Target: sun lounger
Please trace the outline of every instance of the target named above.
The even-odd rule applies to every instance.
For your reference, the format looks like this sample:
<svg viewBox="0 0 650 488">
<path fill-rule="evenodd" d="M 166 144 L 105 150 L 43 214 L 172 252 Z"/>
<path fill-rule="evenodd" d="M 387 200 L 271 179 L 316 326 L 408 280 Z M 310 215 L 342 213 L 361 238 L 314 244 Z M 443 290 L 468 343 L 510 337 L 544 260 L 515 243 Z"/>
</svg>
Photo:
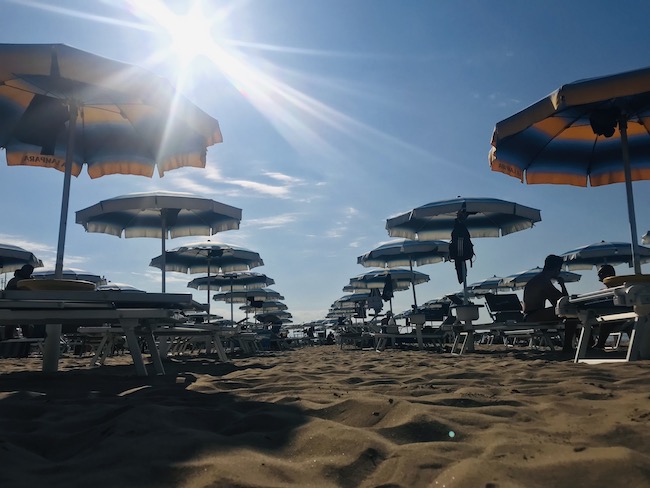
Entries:
<svg viewBox="0 0 650 488">
<path fill-rule="evenodd" d="M 650 283 L 638 282 L 638 276 L 632 285 L 625 284 L 615 287 L 570 297 L 563 297 L 558 303 L 556 310 L 559 316 L 579 318 L 582 328 L 574 362 L 618 362 L 650 359 Z M 627 321 L 633 321 L 633 327 L 625 356 L 620 358 L 594 357 L 589 349 L 592 326 L 605 323 L 617 323 L 625 325 Z"/>
<path fill-rule="evenodd" d="M 147 376 L 147 371 L 140 351 L 138 337 L 143 337 L 149 349 L 156 373 L 164 375 L 164 370 L 152 332 L 154 328 L 163 325 L 177 325 L 186 322 L 183 310 L 203 309 L 204 306 L 195 302 L 190 294 L 137 293 L 128 293 L 117 291 L 68 291 L 64 290 L 30 291 L 11 290 L 0 293 L 0 325 L 11 325 L 30 324 L 45 325 L 47 330 L 60 329 L 63 325 L 78 326 L 104 326 L 109 325 L 121 328 L 121 332 L 126 336 L 129 349 L 138 375 Z M 54 352 L 58 362 L 58 343 Z M 48 351 L 46 339 L 44 362 Z"/>
<path fill-rule="evenodd" d="M 500 294 L 486 293 L 484 297 L 487 310 L 493 322 L 489 324 L 481 324 L 480 327 L 492 335 L 492 341 L 498 337 L 506 345 L 514 344 L 516 340 L 525 340 L 529 347 L 543 346 L 553 350 L 558 343 L 556 338 L 563 333 L 564 325 L 562 321 L 540 322 L 527 322 L 524 317 L 522 306 L 518 296 L 514 293 Z"/>
</svg>

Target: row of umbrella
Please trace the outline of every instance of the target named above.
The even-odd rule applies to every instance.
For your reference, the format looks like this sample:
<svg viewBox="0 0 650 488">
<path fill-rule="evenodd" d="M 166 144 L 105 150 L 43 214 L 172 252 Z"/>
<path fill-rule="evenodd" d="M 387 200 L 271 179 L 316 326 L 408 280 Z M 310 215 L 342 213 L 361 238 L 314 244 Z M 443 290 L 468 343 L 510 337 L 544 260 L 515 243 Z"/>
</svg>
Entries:
<svg viewBox="0 0 650 488">
<path fill-rule="evenodd" d="M 188 287 L 200 290 L 208 289 L 208 300 L 224 301 L 230 303 L 250 303 L 240 308 L 246 312 L 283 312 L 287 310 L 287 306 L 279 301 L 285 298 L 279 293 L 266 287 L 276 283 L 273 279 L 261 273 L 244 271 L 264 264 L 259 254 L 244 248 L 216 242 L 205 242 L 185 245 L 169 251 L 164 266 L 162 256 L 154 257 L 149 265 L 161 268 L 165 266 L 168 271 L 187 273 L 200 273 L 212 269 L 216 274 L 196 278 L 188 283 Z M 33 253 L 16 246 L 0 244 L 0 260 L 2 272 L 9 272 L 20 268 L 25 264 L 30 264 L 36 268 L 44 266 Z M 108 283 L 105 277 L 77 269 L 64 268 L 61 275 L 63 279 L 89 281 L 95 283 L 99 289 L 109 289 L 139 291 L 133 287 L 121 284 Z M 52 279 L 55 275 L 55 269 L 36 270 L 31 276 L 35 279 Z M 210 297 L 210 289 L 221 292 Z"/>
<path fill-rule="evenodd" d="M 492 138 L 489 160 L 491 169 L 519 179 L 530 184 L 566 184 L 580 186 L 597 186 L 621 182 L 625 184 L 631 239 L 631 243 L 622 245 L 630 248 L 629 259 L 635 274 L 641 274 L 641 264 L 647 261 L 638 238 L 632 181 L 650 179 L 650 78 L 650 67 L 608 76 L 577 81 L 563 86 L 524 110 L 496 124 Z M 418 240 L 449 238 L 449 217 L 454 215 L 453 201 L 428 204 L 387 220 L 388 235 Z M 476 217 L 466 226 L 473 237 L 497 236 L 528 228 L 541 219 L 534 216 L 534 209 L 528 209 L 523 219 L 510 225 L 493 227 L 494 220 L 484 218 L 485 228 Z M 569 267 L 590 266 L 602 261 L 614 264 L 621 257 L 620 248 L 606 258 L 596 252 L 596 258 L 589 257 L 587 250 L 578 250 L 565 260 Z M 643 244 L 650 244 L 650 237 L 647 232 L 642 239 Z"/>
<path fill-rule="evenodd" d="M 408 288 L 409 283 L 413 288 L 414 307 L 417 308 L 416 284 L 428 281 L 430 276 L 413 271 L 413 267 L 449 261 L 449 242 L 439 239 L 450 239 L 458 213 L 462 211 L 467 213 L 465 224 L 471 237 L 498 237 L 529 228 L 542 219 L 538 210 L 514 203 L 492 198 L 460 198 L 429 203 L 400 215 L 387 219 L 386 228 L 390 236 L 407 239 L 388 242 L 358 257 L 357 262 L 363 266 L 383 268 L 350 279 L 351 289 L 386 287 L 384 295 L 391 296 L 393 291 Z M 396 267 L 409 265 L 409 270 Z M 466 276 L 463 283 L 466 287 Z"/>
<path fill-rule="evenodd" d="M 118 62 L 60 44 L 0 44 L 0 139 L 6 152 L 7 164 L 49 167 L 64 173 L 54 278 L 62 279 L 71 181 L 72 176 L 78 176 L 85 164 L 91 179 L 110 174 L 125 174 L 151 177 L 156 167 L 160 176 L 173 169 L 186 166 L 205 168 L 207 147 L 223 141 L 218 121 L 187 100 L 166 80 L 138 67 Z M 181 199 L 179 195 L 148 194 L 119 197 L 101 202 L 77 213 L 77 221 L 90 232 L 99 232 L 128 237 L 160 237 L 162 246 L 161 263 L 163 293 L 165 289 L 166 257 L 165 242 L 168 236 L 211 235 L 217 232 L 238 228 L 242 210 L 206 199 L 195 200 L 188 206 L 168 205 L 165 201 Z M 48 332 L 43 367 L 44 371 L 57 371 L 59 330 L 52 327 Z M 7 272 L 17 265 L 9 260 L 2 262 L 1 271 Z M 181 198 L 186 202 L 192 198 L 186 195 Z M 42 264 L 32 259 L 34 265 Z"/>
<path fill-rule="evenodd" d="M 429 281 L 428 275 L 412 271 L 412 267 L 441 262 L 449 260 L 449 243 L 442 241 L 399 240 L 385 243 L 357 258 L 357 262 L 362 265 L 382 268 L 351 278 L 348 286 L 344 287 L 344 291 L 354 291 L 352 295 L 345 295 L 334 302 L 330 309 L 330 317 L 337 314 L 350 315 L 356 312 L 359 303 L 368 302 L 372 289 L 385 288 L 389 282 L 391 291 L 407 290 L 409 285 L 413 286 L 414 308 L 418 309 L 414 285 Z M 561 254 L 567 269 L 561 272 L 561 277 L 567 282 L 580 281 L 581 275 L 567 270 L 573 269 L 587 269 L 604 264 L 618 265 L 626 263 L 632 265 L 633 261 L 632 246 L 626 242 L 602 242 L 580 247 Z M 509 221 L 504 215 L 493 216 L 489 225 L 485 213 L 467 224 L 471 235 L 478 237 L 502 235 L 525 228 L 524 219 L 527 212 L 530 223 L 534 223 L 534 213 L 526 208 Z M 465 300 L 469 295 L 504 289 L 514 290 L 523 288 L 529 280 L 540 272 L 542 268 L 535 268 L 503 277 L 493 277 L 466 285 L 459 296 Z M 441 237 L 441 215 L 432 216 L 429 228 L 421 215 L 437 205 L 432 203 L 424 206 L 425 210 L 415 209 L 410 212 L 411 221 L 404 215 L 388 221 L 387 227 L 396 222 L 402 226 L 394 233 L 417 238 L 421 235 Z M 458 204 L 467 209 L 467 199 L 459 199 L 454 207 L 451 201 L 440 202 L 440 207 L 449 209 L 449 217 L 453 216 Z M 640 263 L 650 262 L 650 249 L 639 245 L 637 258 Z M 471 199 L 470 209 L 478 215 L 476 203 L 479 199 Z M 495 209 L 494 201 L 486 201 L 486 205 Z M 410 270 L 393 267 L 408 265 Z"/>
<path fill-rule="evenodd" d="M 580 280 L 581 275 L 567 270 L 586 270 L 606 264 L 614 266 L 625 264 L 632 266 L 633 262 L 632 246 L 628 243 L 622 242 L 608 242 L 603 241 L 587 245 L 559 254 L 563 259 L 566 270 L 561 271 L 560 276 L 566 282 L 576 282 Z M 504 290 L 514 290 L 523 288 L 530 279 L 541 271 L 539 267 L 502 277 L 494 276 L 468 285 L 469 291 L 475 293 Z M 638 246 L 638 260 L 641 264 L 650 263 L 650 247 Z"/>
<path fill-rule="evenodd" d="M 185 166 L 205 168 L 207 147 L 223 141 L 218 121 L 190 102 L 166 80 L 139 67 L 115 61 L 60 44 L 0 44 L 0 140 L 6 151 L 7 164 L 48 167 L 64 172 L 55 269 L 55 278 L 62 278 L 71 180 L 72 175 L 78 176 L 85 164 L 91 179 L 110 174 L 125 174 L 151 177 L 156 167 L 161 177 L 166 171 Z M 58 358 L 60 327 L 53 326 L 48 329 L 42 370 L 52 372 L 58 370 Z"/>
</svg>

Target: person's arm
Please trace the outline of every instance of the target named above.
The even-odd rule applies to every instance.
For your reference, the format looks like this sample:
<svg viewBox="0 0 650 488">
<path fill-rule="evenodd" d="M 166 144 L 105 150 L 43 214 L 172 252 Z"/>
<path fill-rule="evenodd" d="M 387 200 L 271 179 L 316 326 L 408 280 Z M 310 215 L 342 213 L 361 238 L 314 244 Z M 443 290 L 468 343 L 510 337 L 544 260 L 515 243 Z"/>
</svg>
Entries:
<svg viewBox="0 0 650 488">
<path fill-rule="evenodd" d="M 546 290 L 544 294 L 546 299 L 553 306 L 555 306 L 557 302 L 562 296 L 566 296 L 564 293 L 566 292 L 566 288 L 562 285 L 563 291 L 556 288 L 550 280 L 547 283 L 545 288 Z"/>
<path fill-rule="evenodd" d="M 565 283 L 564 279 L 560 276 L 559 275 L 556 279 L 561 288 L 562 297 L 563 296 L 567 296 L 569 295 L 565 285 Z"/>
</svg>

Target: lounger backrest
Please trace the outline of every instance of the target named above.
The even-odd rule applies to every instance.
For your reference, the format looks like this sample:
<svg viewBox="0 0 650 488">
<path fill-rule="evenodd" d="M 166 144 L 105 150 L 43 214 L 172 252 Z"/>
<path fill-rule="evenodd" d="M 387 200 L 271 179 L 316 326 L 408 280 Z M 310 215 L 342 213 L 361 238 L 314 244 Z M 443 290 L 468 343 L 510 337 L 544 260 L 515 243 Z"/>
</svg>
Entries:
<svg viewBox="0 0 650 488">
<path fill-rule="evenodd" d="M 488 311 L 492 317 L 494 321 L 500 322 L 511 321 L 519 321 L 523 320 L 523 311 L 519 297 L 515 294 L 497 294 L 489 293 L 484 295 Z"/>
<path fill-rule="evenodd" d="M 428 321 L 444 321 L 449 314 L 449 303 L 440 303 L 438 308 L 429 309 L 431 308 L 425 308 L 423 311 L 427 322 Z"/>
</svg>

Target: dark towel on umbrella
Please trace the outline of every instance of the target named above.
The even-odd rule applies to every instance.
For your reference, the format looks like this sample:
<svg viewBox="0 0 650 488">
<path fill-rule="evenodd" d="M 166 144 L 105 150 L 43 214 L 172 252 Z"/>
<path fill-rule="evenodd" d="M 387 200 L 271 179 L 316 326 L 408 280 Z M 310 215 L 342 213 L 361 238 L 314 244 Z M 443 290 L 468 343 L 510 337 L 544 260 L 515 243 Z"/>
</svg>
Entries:
<svg viewBox="0 0 650 488">
<path fill-rule="evenodd" d="M 393 289 L 393 282 L 390 273 L 386 276 L 385 282 L 382 293 L 382 298 L 384 301 L 388 301 L 394 296 Z"/>
<path fill-rule="evenodd" d="M 463 221 L 457 218 L 454 225 L 451 235 L 451 241 L 449 251 L 450 260 L 451 259 L 455 261 L 455 266 L 459 283 L 463 283 L 465 278 L 463 262 L 467 260 L 471 260 L 474 255 L 473 244 L 471 241 L 469 232 Z"/>
</svg>

